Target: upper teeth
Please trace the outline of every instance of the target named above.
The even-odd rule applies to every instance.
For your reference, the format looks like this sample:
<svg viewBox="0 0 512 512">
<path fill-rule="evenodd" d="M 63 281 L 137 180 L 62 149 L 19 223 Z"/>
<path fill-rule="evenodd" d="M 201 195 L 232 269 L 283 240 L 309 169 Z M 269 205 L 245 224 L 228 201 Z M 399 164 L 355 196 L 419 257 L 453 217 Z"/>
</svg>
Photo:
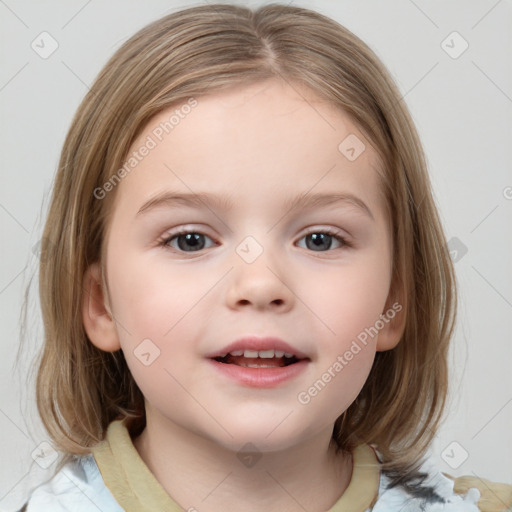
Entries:
<svg viewBox="0 0 512 512">
<path fill-rule="evenodd" d="M 242 356 L 242 355 L 246 358 L 271 358 L 275 357 L 279 358 L 283 356 L 289 358 L 293 357 L 293 354 L 282 351 L 270 349 L 270 350 L 259 351 L 247 350 L 239 350 L 231 351 L 229 354 L 233 356 Z M 228 354 L 224 354 L 219 357 L 224 357 Z"/>
</svg>

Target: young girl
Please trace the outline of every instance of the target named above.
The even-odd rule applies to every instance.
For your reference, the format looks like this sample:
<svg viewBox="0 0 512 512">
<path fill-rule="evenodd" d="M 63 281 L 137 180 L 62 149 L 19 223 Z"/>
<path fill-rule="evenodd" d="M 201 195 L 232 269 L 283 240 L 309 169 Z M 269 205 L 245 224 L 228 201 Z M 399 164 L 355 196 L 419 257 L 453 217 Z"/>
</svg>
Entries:
<svg viewBox="0 0 512 512">
<path fill-rule="evenodd" d="M 31 492 L 23 511 L 182 511 L 453 511 L 504 510 L 512 504 L 511 486 L 466 477 L 455 479 L 441 473 L 424 458 L 440 423 L 447 393 L 447 352 L 457 311 L 455 275 L 432 194 L 421 144 L 399 91 L 375 54 L 350 31 L 316 12 L 292 6 L 268 5 L 255 10 L 227 4 L 210 4 L 176 12 L 146 26 L 125 43 L 106 64 L 80 106 L 65 141 L 42 242 L 40 293 L 46 339 L 37 379 L 37 407 L 55 448 L 63 455 L 49 479 Z"/>
</svg>

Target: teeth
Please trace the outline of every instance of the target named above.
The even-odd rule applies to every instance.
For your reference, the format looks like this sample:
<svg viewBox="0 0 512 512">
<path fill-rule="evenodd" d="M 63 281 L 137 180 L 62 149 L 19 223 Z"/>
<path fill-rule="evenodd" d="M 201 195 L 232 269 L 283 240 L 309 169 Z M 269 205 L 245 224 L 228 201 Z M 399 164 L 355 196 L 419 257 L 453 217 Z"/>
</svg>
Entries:
<svg viewBox="0 0 512 512">
<path fill-rule="evenodd" d="M 258 353 L 260 358 L 274 358 L 274 350 L 272 349 L 264 351 L 259 351 Z"/>
<path fill-rule="evenodd" d="M 291 353 L 287 353 L 283 351 L 270 349 L 271 350 L 254 351 L 256 350 L 235 350 L 229 353 L 229 355 L 234 356 L 243 356 L 246 358 L 266 358 L 270 359 L 275 357 L 278 358 L 286 357 L 287 358 L 291 358 L 295 356 Z M 218 356 L 223 358 L 227 356 L 228 353 Z"/>
<path fill-rule="evenodd" d="M 292 353 L 286 353 L 283 351 L 275 351 L 272 349 L 268 350 L 257 351 L 249 350 L 245 350 L 243 354 L 245 358 L 273 358 L 275 357 L 280 358 L 284 356 L 288 358 L 294 357 Z M 233 352 L 230 354 L 235 355 L 235 353 Z"/>
</svg>

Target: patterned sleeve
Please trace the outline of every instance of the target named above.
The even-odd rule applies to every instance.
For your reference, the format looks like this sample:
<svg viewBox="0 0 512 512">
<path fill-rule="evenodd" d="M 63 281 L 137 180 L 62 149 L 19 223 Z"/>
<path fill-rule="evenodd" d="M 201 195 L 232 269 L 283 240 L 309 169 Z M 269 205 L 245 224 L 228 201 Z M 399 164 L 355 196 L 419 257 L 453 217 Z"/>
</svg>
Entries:
<svg viewBox="0 0 512 512">
<path fill-rule="evenodd" d="M 512 485 L 503 483 L 494 482 L 474 476 L 463 476 L 455 478 L 445 473 L 446 476 L 454 481 L 454 492 L 460 494 L 464 494 L 471 488 L 477 488 L 481 495 L 478 504 L 480 512 L 512 512 Z"/>
<path fill-rule="evenodd" d="M 438 470 L 432 462 L 427 461 L 422 465 L 420 477 L 401 484 L 396 484 L 385 471 L 382 472 L 378 498 L 371 512 L 512 512 L 512 485 L 492 482 L 478 477 L 466 476 L 455 478 Z"/>
</svg>

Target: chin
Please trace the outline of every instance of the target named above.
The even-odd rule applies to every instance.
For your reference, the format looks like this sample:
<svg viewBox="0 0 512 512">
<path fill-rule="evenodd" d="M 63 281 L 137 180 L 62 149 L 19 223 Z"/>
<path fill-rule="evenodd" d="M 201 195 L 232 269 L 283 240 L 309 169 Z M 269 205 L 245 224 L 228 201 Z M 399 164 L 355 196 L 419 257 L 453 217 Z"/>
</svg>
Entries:
<svg viewBox="0 0 512 512">
<path fill-rule="evenodd" d="M 255 445 L 260 452 L 269 452 L 285 450 L 292 447 L 306 439 L 307 435 L 304 429 L 304 426 L 296 427 L 287 419 L 283 421 L 283 417 L 269 421 L 262 421 L 254 422 L 246 421 L 240 422 L 235 419 L 231 422 L 224 422 L 223 425 L 229 434 L 222 430 L 222 434 L 216 437 L 217 442 L 227 449 L 237 452 L 241 450 L 243 446 L 249 443 Z M 284 425 L 289 421 L 289 425 Z"/>
</svg>

